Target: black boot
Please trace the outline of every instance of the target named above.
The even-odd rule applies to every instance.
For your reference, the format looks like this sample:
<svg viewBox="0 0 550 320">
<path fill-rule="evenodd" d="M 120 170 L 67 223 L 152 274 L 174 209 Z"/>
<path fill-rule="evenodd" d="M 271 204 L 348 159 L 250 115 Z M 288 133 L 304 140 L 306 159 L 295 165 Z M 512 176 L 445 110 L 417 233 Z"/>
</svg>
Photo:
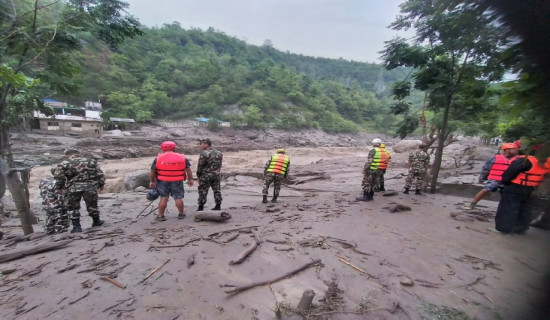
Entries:
<svg viewBox="0 0 550 320">
<path fill-rule="evenodd" d="M 101 221 L 99 216 L 95 216 L 97 217 L 93 217 L 93 220 L 92 227 L 98 227 L 103 225 L 105 221 L 102 220 Z"/>
<path fill-rule="evenodd" d="M 203 211 L 204 209 L 204 204 L 199 204 L 198 207 L 197 211 Z"/>
<path fill-rule="evenodd" d="M 421 195 L 421 193 L 420 189 L 416 189 L 415 194 L 416 195 Z"/>
<path fill-rule="evenodd" d="M 80 221 L 72 221 L 73 228 L 72 229 L 70 232 L 71 233 L 78 233 L 82 232 L 82 227 L 81 229 Z"/>
<path fill-rule="evenodd" d="M 272 203 L 276 203 L 277 201 L 278 196 L 273 196 L 272 200 L 271 201 Z"/>
<path fill-rule="evenodd" d="M 409 194 L 409 188 L 404 188 L 406 189 L 402 192 L 405 194 Z"/>
<path fill-rule="evenodd" d="M 263 195 L 263 198 L 262 203 L 268 203 L 267 195 Z"/>
<path fill-rule="evenodd" d="M 212 208 L 212 210 L 216 210 L 217 211 L 221 210 L 221 204 L 216 204 L 214 208 Z"/>
<path fill-rule="evenodd" d="M 384 185 L 384 183 L 380 183 L 379 187 L 379 191 L 386 191 Z"/>
<path fill-rule="evenodd" d="M 374 192 L 371 193 L 363 192 L 363 196 L 361 197 L 356 198 L 356 200 L 361 201 L 369 201 L 373 200 L 373 196 Z"/>
</svg>

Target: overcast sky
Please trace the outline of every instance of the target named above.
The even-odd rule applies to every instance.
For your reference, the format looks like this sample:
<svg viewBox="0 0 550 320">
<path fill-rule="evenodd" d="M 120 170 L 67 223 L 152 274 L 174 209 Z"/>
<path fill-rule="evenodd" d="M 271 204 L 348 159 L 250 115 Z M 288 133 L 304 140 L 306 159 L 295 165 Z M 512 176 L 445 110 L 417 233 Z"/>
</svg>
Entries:
<svg viewBox="0 0 550 320">
<path fill-rule="evenodd" d="M 256 45 L 261 45 L 269 39 L 277 50 L 317 57 L 340 58 L 363 62 L 380 62 L 378 52 L 382 50 L 385 42 L 397 35 L 408 36 L 403 33 L 388 29 L 387 26 L 394 21 L 399 12 L 399 4 L 405 0 L 123 0 L 130 4 L 128 12 L 139 19 L 141 23 L 149 27 L 158 26 L 176 21 L 185 29 L 193 27 L 205 30 L 211 27 L 226 34 Z"/>
</svg>

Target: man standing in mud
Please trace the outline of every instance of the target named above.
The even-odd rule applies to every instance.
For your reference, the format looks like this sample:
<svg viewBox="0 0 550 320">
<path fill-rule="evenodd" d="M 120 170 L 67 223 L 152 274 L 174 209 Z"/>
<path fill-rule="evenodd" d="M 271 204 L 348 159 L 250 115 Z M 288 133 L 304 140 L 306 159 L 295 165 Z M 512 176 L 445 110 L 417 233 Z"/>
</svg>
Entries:
<svg viewBox="0 0 550 320">
<path fill-rule="evenodd" d="M 184 204 L 183 200 L 185 192 L 183 182 L 185 179 L 190 187 L 194 185 L 190 162 L 184 154 L 175 152 L 177 145 L 174 141 L 163 141 L 160 146 L 162 153 L 159 153 L 151 165 L 151 170 L 149 175 L 150 181 L 149 186 L 151 189 L 156 188 L 160 197 L 158 214 L 155 220 L 161 222 L 166 220 L 165 213 L 170 195 L 174 199 L 175 205 L 178 211 L 178 219 L 185 219 L 184 208 Z"/>
<path fill-rule="evenodd" d="M 70 233 L 82 232 L 80 221 L 80 205 L 81 199 L 84 199 L 88 214 L 93 220 L 92 227 L 97 227 L 103 225 L 105 221 L 101 220 L 98 208 L 98 190 L 101 191 L 105 184 L 105 176 L 95 159 L 83 157 L 79 150 L 70 149 L 65 151 L 65 155 L 69 157 L 57 165 L 55 170 L 54 177 L 57 181 L 64 181 L 64 187 L 67 191 L 66 200 L 66 207 L 72 223 L 73 228 Z"/>
<path fill-rule="evenodd" d="M 385 185 L 384 176 L 388 167 L 389 163 L 391 159 L 391 154 L 390 152 L 386 150 L 386 145 L 383 143 L 381 143 L 379 149 L 380 147 L 380 155 L 378 167 L 378 171 L 376 177 L 377 178 L 375 183 L 374 184 L 374 191 L 385 191 Z"/>
<path fill-rule="evenodd" d="M 418 151 L 409 154 L 409 159 L 407 165 L 409 172 L 405 182 L 405 187 L 404 194 L 409 194 L 409 190 L 412 185 L 414 180 L 416 179 L 416 190 L 415 194 L 420 196 L 424 182 L 424 178 L 426 173 L 429 168 L 430 162 L 430 157 L 427 153 L 428 146 L 424 144 L 421 144 Z"/>
<path fill-rule="evenodd" d="M 275 203 L 279 195 L 282 180 L 286 178 L 289 172 L 290 160 L 286 153 L 285 149 L 280 148 L 276 152 L 271 158 L 265 165 L 264 170 L 264 186 L 262 190 L 263 199 L 261 203 L 268 203 L 267 197 L 269 188 L 272 182 L 274 185 L 273 197 L 271 202 Z"/>
<path fill-rule="evenodd" d="M 65 204 L 65 200 L 66 190 L 62 189 L 65 184 L 65 177 L 60 177 L 64 180 L 57 180 L 52 177 L 45 178 L 40 181 L 39 186 L 40 194 L 43 200 L 42 203 L 42 207 L 46 214 L 46 221 L 45 232 L 48 234 L 55 234 L 62 233 L 67 231 L 70 223 L 69 218 Z M 52 168 L 51 172 L 55 175 L 55 168 Z"/>
<path fill-rule="evenodd" d="M 378 167 L 380 163 L 380 158 L 381 154 L 380 147 L 382 140 L 378 138 L 372 139 L 373 150 L 372 148 L 369 152 L 367 160 L 364 166 L 362 171 L 363 175 L 362 185 L 363 195 L 362 197 L 357 197 L 356 200 L 361 201 L 372 201 L 374 193 L 374 184 L 378 179 L 379 172 Z"/>
<path fill-rule="evenodd" d="M 199 195 L 198 200 L 198 207 L 197 211 L 203 211 L 207 198 L 209 189 L 211 187 L 214 195 L 215 205 L 211 210 L 221 210 L 222 197 L 220 183 L 223 153 L 211 147 L 212 142 L 209 138 L 199 140 L 199 146 L 202 151 L 199 157 L 197 169 L 197 175 L 199 183 L 198 190 Z"/>
</svg>

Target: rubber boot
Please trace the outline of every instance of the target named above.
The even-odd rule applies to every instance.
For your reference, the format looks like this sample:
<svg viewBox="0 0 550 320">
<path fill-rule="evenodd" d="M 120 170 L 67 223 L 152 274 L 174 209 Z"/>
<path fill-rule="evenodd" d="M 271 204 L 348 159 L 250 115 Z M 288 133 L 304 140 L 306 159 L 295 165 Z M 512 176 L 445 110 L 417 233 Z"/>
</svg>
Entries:
<svg viewBox="0 0 550 320">
<path fill-rule="evenodd" d="M 409 188 L 404 188 L 406 189 L 402 192 L 405 194 L 409 194 Z"/>
<path fill-rule="evenodd" d="M 369 201 L 373 200 L 373 195 L 372 195 L 374 192 L 372 194 L 366 193 L 368 192 L 363 192 L 363 196 L 361 197 L 357 197 L 356 200 L 361 201 Z"/>
<path fill-rule="evenodd" d="M 271 201 L 272 203 L 276 203 L 277 201 L 278 196 L 273 196 L 272 200 Z"/>
<path fill-rule="evenodd" d="M 268 203 L 267 195 L 263 195 L 263 198 L 262 203 Z"/>
<path fill-rule="evenodd" d="M 199 204 L 197 211 L 203 211 L 204 209 L 204 204 Z"/>
<path fill-rule="evenodd" d="M 216 210 L 217 211 L 221 210 L 221 204 L 216 204 L 215 207 L 212 208 L 212 210 Z"/>
<path fill-rule="evenodd" d="M 101 221 L 99 216 L 91 218 L 93 219 L 92 227 L 98 227 L 103 225 L 105 221 L 102 220 Z"/>
<path fill-rule="evenodd" d="M 421 195 L 421 193 L 420 189 L 416 189 L 415 194 L 416 195 Z"/>
<path fill-rule="evenodd" d="M 386 191 L 384 185 L 383 181 L 382 183 L 380 183 L 379 187 L 379 191 Z"/>
<path fill-rule="evenodd" d="M 82 227 L 81 229 L 80 221 L 72 221 L 72 225 L 73 227 L 71 231 L 69 232 L 72 233 L 78 233 L 82 232 Z"/>
</svg>

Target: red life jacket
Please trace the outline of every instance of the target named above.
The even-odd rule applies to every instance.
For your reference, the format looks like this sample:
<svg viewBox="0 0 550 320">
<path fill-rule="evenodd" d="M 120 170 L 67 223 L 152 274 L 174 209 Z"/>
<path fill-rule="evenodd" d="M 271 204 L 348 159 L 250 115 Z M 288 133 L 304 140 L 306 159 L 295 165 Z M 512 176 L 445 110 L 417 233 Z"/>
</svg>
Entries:
<svg viewBox="0 0 550 320">
<path fill-rule="evenodd" d="M 164 153 L 158 154 L 156 163 L 157 175 L 157 179 L 163 181 L 182 181 L 186 179 L 186 175 L 185 171 L 186 167 L 186 160 L 185 155 L 177 153 L 171 152 L 166 152 Z"/>
<path fill-rule="evenodd" d="M 528 156 L 528 158 L 533 165 L 531 169 L 527 171 L 520 173 L 516 178 L 511 181 L 512 183 L 520 185 L 533 187 L 537 187 L 543 179 L 546 174 L 550 173 L 550 158 L 548 158 L 544 166 L 539 165 L 538 160 L 533 156 Z"/>
<path fill-rule="evenodd" d="M 495 161 L 492 166 L 489 173 L 488 178 L 488 180 L 502 181 L 502 175 L 506 169 L 510 166 L 511 162 L 517 158 L 517 156 L 515 156 L 509 159 L 504 156 L 505 155 L 499 154 L 500 155 L 495 155 Z"/>
</svg>

